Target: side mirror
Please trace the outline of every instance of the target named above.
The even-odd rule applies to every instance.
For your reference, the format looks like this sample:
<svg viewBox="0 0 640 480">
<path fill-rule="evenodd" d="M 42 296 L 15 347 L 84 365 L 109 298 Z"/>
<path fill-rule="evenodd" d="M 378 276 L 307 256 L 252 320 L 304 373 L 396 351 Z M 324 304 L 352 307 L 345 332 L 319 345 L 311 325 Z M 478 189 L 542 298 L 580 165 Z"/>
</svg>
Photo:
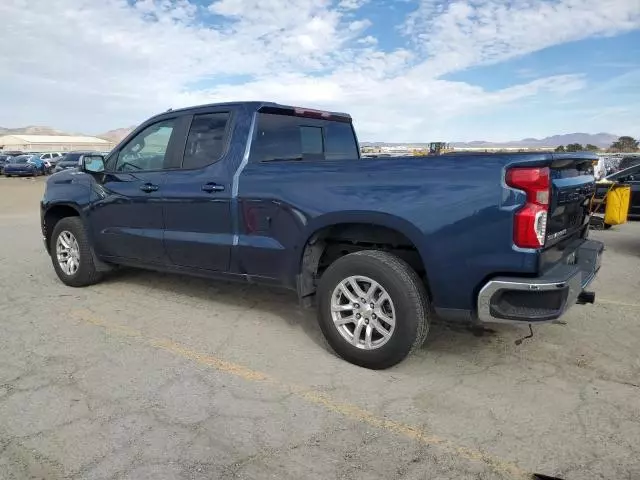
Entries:
<svg viewBox="0 0 640 480">
<path fill-rule="evenodd" d="M 81 162 L 80 169 L 88 173 L 100 173 L 104 171 L 104 156 L 97 154 L 93 155 L 83 155 Z"/>
</svg>

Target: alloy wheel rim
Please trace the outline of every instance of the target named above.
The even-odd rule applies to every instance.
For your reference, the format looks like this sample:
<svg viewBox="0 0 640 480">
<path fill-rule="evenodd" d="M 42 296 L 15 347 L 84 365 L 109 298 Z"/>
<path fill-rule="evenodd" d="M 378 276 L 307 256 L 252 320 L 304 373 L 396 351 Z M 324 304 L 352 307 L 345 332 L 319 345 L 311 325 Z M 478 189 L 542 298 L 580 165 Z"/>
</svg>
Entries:
<svg viewBox="0 0 640 480">
<path fill-rule="evenodd" d="M 388 292 L 376 281 L 366 276 L 350 276 L 338 283 L 331 297 L 331 314 L 334 325 L 344 340 L 357 348 L 365 350 L 372 350 L 382 347 L 390 340 L 395 330 L 396 322 L 395 307 Z"/>
<path fill-rule="evenodd" d="M 77 272 L 80 264 L 80 252 L 78 243 L 74 235 L 68 231 L 62 231 L 58 236 L 56 243 L 56 254 L 58 263 L 61 269 L 66 275 L 71 276 Z"/>
</svg>

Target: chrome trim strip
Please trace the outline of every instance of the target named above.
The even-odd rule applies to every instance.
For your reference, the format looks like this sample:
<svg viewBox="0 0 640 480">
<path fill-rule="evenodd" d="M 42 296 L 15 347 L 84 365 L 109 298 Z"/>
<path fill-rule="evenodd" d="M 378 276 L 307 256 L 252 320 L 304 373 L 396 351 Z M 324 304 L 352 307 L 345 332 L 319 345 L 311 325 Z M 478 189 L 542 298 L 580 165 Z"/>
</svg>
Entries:
<svg viewBox="0 0 640 480">
<path fill-rule="evenodd" d="M 257 113 L 253 112 L 252 118 L 250 126 L 247 140 L 243 157 L 241 162 L 233 177 L 232 188 L 232 198 L 237 198 L 239 187 L 239 179 L 240 175 L 248 162 L 251 147 L 254 133 L 256 119 Z"/>
<path fill-rule="evenodd" d="M 257 112 L 253 112 L 249 129 L 248 136 L 242 160 L 233 176 L 231 197 L 235 203 L 237 209 L 237 198 L 239 190 L 239 180 L 241 174 L 248 162 L 256 123 Z M 239 226 L 236 223 L 233 236 L 233 246 L 237 246 L 239 242 Z M 234 217 L 238 218 L 239 210 Z"/>
<path fill-rule="evenodd" d="M 584 287 L 582 283 L 582 272 L 578 271 L 575 275 L 564 281 L 559 283 L 535 283 L 503 279 L 493 280 L 488 282 L 481 290 L 478 296 L 477 308 L 478 310 L 478 318 L 481 322 L 492 323 L 501 323 L 518 324 L 527 323 L 526 319 L 520 320 L 504 319 L 495 317 L 491 314 L 490 303 L 492 298 L 495 293 L 501 290 L 517 290 L 536 291 L 541 292 L 555 290 L 568 286 L 569 290 L 566 301 L 559 313 L 558 317 L 562 315 L 569 307 L 576 303 L 578 296 Z M 536 324 L 548 323 L 558 319 L 556 318 L 548 320 L 535 320 Z"/>
</svg>

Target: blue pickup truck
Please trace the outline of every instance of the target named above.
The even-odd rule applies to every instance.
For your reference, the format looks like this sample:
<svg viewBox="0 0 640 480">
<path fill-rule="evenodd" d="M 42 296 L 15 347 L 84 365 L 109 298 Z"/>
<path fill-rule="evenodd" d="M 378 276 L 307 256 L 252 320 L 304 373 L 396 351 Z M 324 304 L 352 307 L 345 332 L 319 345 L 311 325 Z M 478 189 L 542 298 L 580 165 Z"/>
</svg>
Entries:
<svg viewBox="0 0 640 480">
<path fill-rule="evenodd" d="M 593 154 L 516 153 L 512 154 L 455 154 L 438 156 L 373 159 L 361 158 L 350 115 L 260 102 L 242 102 L 201 106 L 164 112 L 144 122 L 105 157 L 85 154 L 79 167 L 49 177 L 41 206 L 42 233 L 56 273 L 67 286 L 80 287 L 96 283 L 112 268 L 121 265 L 210 277 L 279 285 L 296 291 L 305 306 L 317 305 L 320 326 L 329 344 L 343 359 L 375 370 L 395 365 L 423 343 L 433 317 L 479 325 L 494 322 L 529 324 L 556 320 L 574 303 L 593 303 L 594 294 L 585 290 L 599 269 L 603 245 L 588 238 L 588 202 L 594 190 Z"/>
</svg>

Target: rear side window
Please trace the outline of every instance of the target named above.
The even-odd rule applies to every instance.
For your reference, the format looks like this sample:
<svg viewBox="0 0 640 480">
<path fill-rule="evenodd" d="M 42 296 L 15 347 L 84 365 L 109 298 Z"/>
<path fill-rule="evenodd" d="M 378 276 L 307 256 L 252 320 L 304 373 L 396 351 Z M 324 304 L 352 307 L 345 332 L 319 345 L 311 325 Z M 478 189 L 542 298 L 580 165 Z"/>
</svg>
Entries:
<svg viewBox="0 0 640 480">
<path fill-rule="evenodd" d="M 325 131 L 326 145 L 325 158 L 328 160 L 341 160 L 354 159 L 358 158 L 358 147 L 353 130 L 352 125 L 348 123 L 336 122 L 326 122 Z"/>
<path fill-rule="evenodd" d="M 212 164 L 219 160 L 222 156 L 224 152 L 226 144 L 226 133 L 229 120 L 229 112 L 221 112 L 208 114 L 194 115 L 189 132 L 186 144 L 183 163 L 182 167 L 186 169 L 199 168 Z"/>
<path fill-rule="evenodd" d="M 347 123 L 317 119 L 267 113 L 259 113 L 256 131 L 251 151 L 251 161 L 305 160 L 309 161 L 358 159 L 357 145 L 351 124 Z"/>
</svg>

